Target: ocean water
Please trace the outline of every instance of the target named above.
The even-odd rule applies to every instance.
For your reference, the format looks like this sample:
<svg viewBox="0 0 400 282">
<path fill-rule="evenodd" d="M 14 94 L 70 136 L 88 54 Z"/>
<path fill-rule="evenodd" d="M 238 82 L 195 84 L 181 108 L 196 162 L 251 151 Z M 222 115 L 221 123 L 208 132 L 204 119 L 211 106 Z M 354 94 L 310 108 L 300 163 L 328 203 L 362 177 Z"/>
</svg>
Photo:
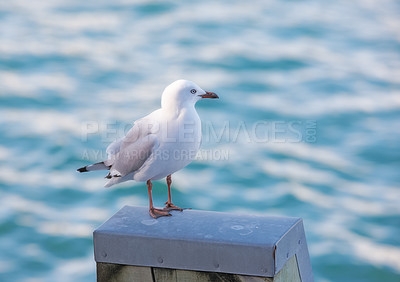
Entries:
<svg viewBox="0 0 400 282">
<path fill-rule="evenodd" d="M 400 281 L 400 4 L 397 0 L 367 1 L 209 1 L 84 1 L 68 0 L 42 1 L 0 0 L 0 281 L 95 281 L 92 241 L 92 231 L 124 205 L 148 205 L 147 191 L 144 183 L 128 182 L 109 189 L 104 188 L 104 173 L 77 174 L 76 168 L 104 158 L 106 145 L 126 133 L 133 121 L 158 108 L 162 89 L 174 80 L 182 78 L 193 80 L 205 89 L 219 94 L 220 100 L 199 101 L 197 108 L 203 122 L 203 146 L 197 160 L 173 176 L 173 202 L 179 206 L 206 210 L 303 217 L 316 281 Z M 161 206 L 167 197 L 165 180 L 154 182 L 154 202 Z"/>
</svg>

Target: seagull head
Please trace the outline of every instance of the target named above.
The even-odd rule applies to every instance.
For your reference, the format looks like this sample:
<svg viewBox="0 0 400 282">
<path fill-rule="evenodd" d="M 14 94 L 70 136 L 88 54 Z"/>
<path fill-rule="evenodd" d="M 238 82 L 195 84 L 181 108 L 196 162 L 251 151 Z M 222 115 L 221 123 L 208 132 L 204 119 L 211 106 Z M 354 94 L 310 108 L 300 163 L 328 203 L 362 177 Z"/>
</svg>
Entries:
<svg viewBox="0 0 400 282">
<path fill-rule="evenodd" d="M 167 108 L 180 109 L 186 107 L 194 106 L 196 103 L 198 101 L 205 98 L 210 98 L 212 99 L 219 98 L 217 94 L 201 89 L 198 85 L 191 81 L 185 80 L 177 80 L 166 87 L 162 95 L 161 104 L 162 108 Z"/>
</svg>

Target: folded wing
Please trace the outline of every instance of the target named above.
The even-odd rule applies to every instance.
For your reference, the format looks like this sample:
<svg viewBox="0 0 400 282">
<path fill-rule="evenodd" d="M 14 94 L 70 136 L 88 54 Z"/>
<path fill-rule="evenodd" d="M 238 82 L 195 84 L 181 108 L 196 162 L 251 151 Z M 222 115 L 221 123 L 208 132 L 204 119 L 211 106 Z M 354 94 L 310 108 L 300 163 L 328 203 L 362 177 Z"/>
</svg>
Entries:
<svg viewBox="0 0 400 282">
<path fill-rule="evenodd" d="M 108 187 L 117 183 L 133 179 L 135 171 L 139 170 L 152 154 L 159 145 L 159 141 L 157 135 L 152 132 L 152 128 L 147 120 L 138 120 L 125 137 L 113 142 L 107 149 L 109 159 L 104 163 L 110 166 L 110 173 L 105 177 L 110 179 L 105 186 Z"/>
</svg>

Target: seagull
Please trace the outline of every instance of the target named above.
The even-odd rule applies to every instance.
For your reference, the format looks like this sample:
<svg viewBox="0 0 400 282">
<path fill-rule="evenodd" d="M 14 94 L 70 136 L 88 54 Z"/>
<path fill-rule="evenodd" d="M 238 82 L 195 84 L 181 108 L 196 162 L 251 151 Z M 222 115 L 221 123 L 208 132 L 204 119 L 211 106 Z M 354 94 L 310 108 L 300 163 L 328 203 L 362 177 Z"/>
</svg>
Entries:
<svg viewBox="0 0 400 282">
<path fill-rule="evenodd" d="M 149 214 L 154 218 L 171 215 L 170 210 L 184 210 L 172 204 L 171 195 L 172 174 L 186 166 L 193 161 L 200 147 L 201 141 L 201 121 L 195 108 L 196 101 L 207 98 L 215 99 L 220 97 L 213 92 L 205 91 L 193 82 L 186 80 L 177 80 L 165 88 L 162 94 L 161 103 L 161 108 L 134 122 L 133 126 L 124 137 L 113 142 L 107 147 L 106 152 L 108 156 L 107 160 L 79 168 L 78 172 L 84 172 L 100 170 L 108 170 L 106 187 L 130 180 L 147 183 L 149 199 Z M 166 178 L 168 189 L 168 199 L 163 209 L 158 209 L 153 206 L 152 195 L 152 181 L 161 179 Z"/>
</svg>

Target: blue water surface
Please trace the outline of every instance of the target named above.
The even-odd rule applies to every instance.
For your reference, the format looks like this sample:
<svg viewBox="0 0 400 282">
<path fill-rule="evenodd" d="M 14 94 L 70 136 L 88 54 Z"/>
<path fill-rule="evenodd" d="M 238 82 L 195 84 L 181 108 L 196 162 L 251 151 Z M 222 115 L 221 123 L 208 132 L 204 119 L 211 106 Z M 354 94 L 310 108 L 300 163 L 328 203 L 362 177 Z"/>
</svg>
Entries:
<svg viewBox="0 0 400 282">
<path fill-rule="evenodd" d="M 179 206 L 207 210 L 303 217 L 314 274 L 317 281 L 400 281 L 400 4 L 397 0 L 374 1 L 184 1 L 79 1 L 75 0 L 37 1 L 12 0 L 0 3 L 0 281 L 95 281 L 92 241 L 92 231 L 124 205 L 148 205 L 147 190 L 144 183 L 128 182 L 109 189 L 104 188 L 104 173 L 77 174 L 75 168 L 104 159 L 107 145 L 127 132 L 133 121 L 158 108 L 163 87 L 180 78 L 191 79 L 205 89 L 219 94 L 220 100 L 199 101 L 197 108 L 203 122 L 203 146 L 197 160 L 173 176 L 173 201 Z M 153 194 L 156 205 L 161 206 L 167 198 L 165 181 L 154 182 Z"/>
</svg>

